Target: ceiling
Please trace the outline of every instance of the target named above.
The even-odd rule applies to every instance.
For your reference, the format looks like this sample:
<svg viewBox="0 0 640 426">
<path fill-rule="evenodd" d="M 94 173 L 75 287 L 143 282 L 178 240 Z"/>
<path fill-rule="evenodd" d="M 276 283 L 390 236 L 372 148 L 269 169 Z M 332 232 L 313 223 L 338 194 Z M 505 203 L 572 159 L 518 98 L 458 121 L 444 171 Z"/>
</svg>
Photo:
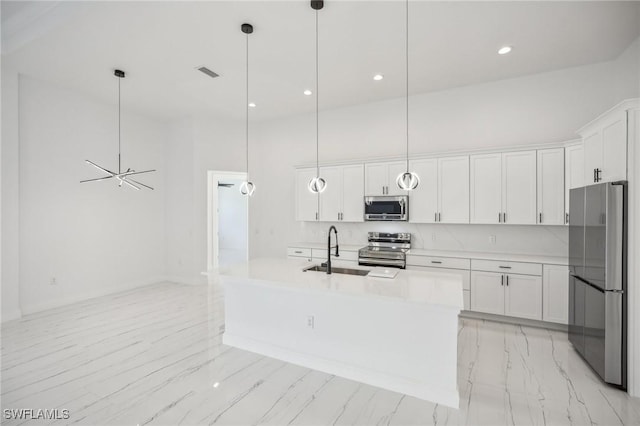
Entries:
<svg viewBox="0 0 640 426">
<path fill-rule="evenodd" d="M 123 106 L 160 119 L 199 115 L 238 118 L 244 117 L 245 65 L 245 37 L 240 30 L 240 23 L 251 22 L 256 30 L 250 37 L 250 100 L 258 105 L 250 112 L 255 119 L 266 119 L 314 111 L 316 97 L 303 95 L 304 89 L 314 89 L 314 12 L 307 1 L 42 2 L 14 2 L 2 0 L 2 56 L 25 75 L 49 81 L 115 104 L 117 86 L 111 70 L 118 67 L 128 72 L 122 88 Z M 446 2 L 410 1 L 410 90 L 412 94 L 470 85 L 615 59 L 640 33 L 640 2 Z M 405 29 L 403 1 L 328 1 L 319 13 L 320 33 L 320 109 L 326 109 L 403 96 L 405 89 Z M 194 69 L 203 65 L 221 75 L 214 80 Z M 500 57 L 496 52 L 502 45 L 513 45 L 512 53 Z M 383 81 L 372 81 L 375 73 L 385 74 Z"/>
</svg>

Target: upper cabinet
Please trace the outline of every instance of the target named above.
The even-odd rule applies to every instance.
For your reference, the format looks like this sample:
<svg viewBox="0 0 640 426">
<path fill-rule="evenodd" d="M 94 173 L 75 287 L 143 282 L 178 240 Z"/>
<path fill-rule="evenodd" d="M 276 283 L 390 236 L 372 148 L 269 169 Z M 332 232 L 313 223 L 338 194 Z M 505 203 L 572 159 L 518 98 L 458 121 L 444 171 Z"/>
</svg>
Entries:
<svg viewBox="0 0 640 426">
<path fill-rule="evenodd" d="M 565 223 L 565 187 L 564 183 L 565 175 L 565 152 L 564 148 L 537 150 L 537 189 L 538 223 L 548 225 L 561 225 Z"/>
<path fill-rule="evenodd" d="M 584 185 L 590 185 L 603 182 L 611 182 L 627 179 L 627 149 L 629 136 L 629 117 L 638 107 L 638 100 L 631 100 L 622 102 L 585 126 L 578 131 L 582 138 L 584 147 Z"/>
<path fill-rule="evenodd" d="M 582 144 L 565 147 L 565 224 L 569 224 L 570 189 L 584 186 L 584 150 Z"/>
<path fill-rule="evenodd" d="M 365 165 L 365 180 L 366 184 L 365 191 L 365 195 L 369 196 L 386 195 L 406 195 L 406 191 L 401 190 L 396 183 L 396 179 L 398 175 L 406 171 L 406 162 L 398 162 L 370 163 Z"/>
<path fill-rule="evenodd" d="M 409 204 L 410 210 L 409 220 L 413 223 L 469 223 L 469 157 L 465 156 L 434 159 L 416 160 L 410 163 L 410 169 L 418 174 L 420 178 L 420 185 L 415 190 L 411 191 Z"/>
<path fill-rule="evenodd" d="M 536 215 L 536 151 L 517 151 L 515 152 L 476 155 L 470 156 L 470 175 L 471 179 L 470 204 L 471 223 L 490 224 L 496 223 L 519 224 L 537 224 Z"/>
<path fill-rule="evenodd" d="M 322 167 L 320 170 L 321 176 L 327 181 L 327 187 L 319 196 L 320 213 L 319 217 L 321 221 L 331 221 L 362 222 L 364 215 L 364 166 L 360 164 L 356 165 Z"/>
<path fill-rule="evenodd" d="M 309 181 L 316 176 L 316 168 L 296 169 L 295 188 L 296 206 L 295 215 L 296 221 L 319 221 L 319 204 L 318 195 L 311 192 L 308 188 Z"/>
</svg>

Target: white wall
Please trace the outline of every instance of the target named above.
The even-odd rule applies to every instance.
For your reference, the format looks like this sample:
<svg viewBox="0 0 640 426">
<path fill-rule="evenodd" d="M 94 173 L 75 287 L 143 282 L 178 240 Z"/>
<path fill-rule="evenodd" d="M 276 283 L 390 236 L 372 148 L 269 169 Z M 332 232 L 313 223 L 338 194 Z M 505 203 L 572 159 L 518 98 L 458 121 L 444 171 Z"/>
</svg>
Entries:
<svg viewBox="0 0 640 426">
<path fill-rule="evenodd" d="M 415 96 L 410 98 L 410 149 L 412 153 L 432 153 L 506 147 L 519 147 L 539 143 L 560 142 L 577 138 L 575 130 L 615 104 L 621 96 L 632 97 L 633 83 L 616 81 L 616 77 L 629 75 L 621 70 L 632 52 L 625 52 L 625 57 L 613 62 L 603 63 Z M 253 257 L 285 253 L 286 244 L 297 241 L 322 241 L 327 224 L 299 223 L 294 221 L 293 176 L 294 166 L 315 162 L 315 132 L 314 116 L 310 114 L 261 123 L 256 144 L 261 161 L 255 173 L 257 187 L 269 187 L 268 193 L 256 190 L 251 207 L 251 253 Z M 394 99 L 385 101 L 320 112 L 320 161 L 397 157 L 404 154 L 404 99 Z M 567 231 L 565 227 L 412 225 L 402 228 L 414 233 L 417 247 L 538 253 L 567 255 Z M 364 243 L 366 230 L 391 228 L 384 225 L 341 224 L 339 228 L 342 242 Z M 489 244 L 489 235 L 497 235 L 496 244 Z"/>
<path fill-rule="evenodd" d="M 157 172 L 141 176 L 137 179 L 157 188 L 153 191 L 119 188 L 113 181 L 79 184 L 79 180 L 99 177 L 101 173 L 83 162 L 89 159 L 112 170 L 117 168 L 117 105 L 105 105 L 83 96 L 48 83 L 21 76 L 19 91 L 20 156 L 19 161 L 20 242 L 19 246 L 20 302 L 23 314 L 160 280 L 165 276 L 165 239 L 164 170 L 166 128 L 163 124 L 123 111 L 122 128 L 123 168 L 131 167 L 137 170 L 157 168 Z M 49 285 L 54 276 L 58 285 Z M 126 95 L 126 84 L 123 88 L 123 100 Z"/>
<path fill-rule="evenodd" d="M 20 317 L 21 313 L 19 296 L 20 292 L 19 269 L 19 139 L 18 113 L 19 97 L 18 92 L 19 80 L 18 73 L 3 60 L 2 65 L 2 185 L 2 286 L 1 290 L 2 300 L 2 322 Z"/>
</svg>

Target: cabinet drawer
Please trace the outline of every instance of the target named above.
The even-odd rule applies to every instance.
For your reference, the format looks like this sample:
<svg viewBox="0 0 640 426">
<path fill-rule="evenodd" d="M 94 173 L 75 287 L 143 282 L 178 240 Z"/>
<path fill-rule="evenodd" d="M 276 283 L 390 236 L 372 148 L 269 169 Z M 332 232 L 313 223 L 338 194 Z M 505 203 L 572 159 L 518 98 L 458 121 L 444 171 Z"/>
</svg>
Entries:
<svg viewBox="0 0 640 426">
<path fill-rule="evenodd" d="M 463 290 L 470 290 L 470 271 L 466 270 L 454 269 L 438 268 L 418 266 L 414 266 L 408 265 L 406 270 L 411 270 L 431 272 L 440 273 L 451 273 L 457 275 L 461 277 L 463 282 Z"/>
<path fill-rule="evenodd" d="M 358 261 L 358 252 L 354 251 L 345 251 L 339 250 L 339 257 L 334 257 L 335 248 L 331 248 L 331 255 L 332 259 L 350 261 Z M 327 253 L 326 249 L 311 249 L 311 257 L 315 259 L 321 259 L 326 262 L 327 257 Z"/>
<path fill-rule="evenodd" d="M 532 275 L 541 276 L 542 274 L 542 264 L 535 263 L 517 262 L 501 261 L 485 260 L 471 259 L 471 269 L 475 271 L 483 271 L 516 274 Z"/>
<path fill-rule="evenodd" d="M 287 256 L 292 257 L 298 257 L 311 258 L 312 256 L 312 250 L 309 248 L 292 247 L 288 247 L 287 252 Z"/>
<path fill-rule="evenodd" d="M 437 257 L 413 255 L 407 255 L 407 265 L 440 268 L 457 269 L 470 270 L 470 259 L 460 258 Z"/>
</svg>

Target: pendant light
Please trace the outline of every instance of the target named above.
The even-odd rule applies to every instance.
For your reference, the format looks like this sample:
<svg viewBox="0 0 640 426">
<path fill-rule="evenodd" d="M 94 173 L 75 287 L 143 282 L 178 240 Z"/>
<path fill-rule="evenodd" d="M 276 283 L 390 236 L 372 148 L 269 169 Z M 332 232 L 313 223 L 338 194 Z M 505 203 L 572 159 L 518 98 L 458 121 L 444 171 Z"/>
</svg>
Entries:
<svg viewBox="0 0 640 426">
<path fill-rule="evenodd" d="M 319 0 L 311 0 L 310 4 L 311 8 L 315 10 L 315 73 L 316 91 L 315 89 L 316 107 L 316 176 L 309 181 L 308 188 L 312 193 L 322 193 L 326 188 L 326 181 L 320 176 L 319 167 L 319 103 L 318 99 L 319 95 L 318 86 L 319 86 L 318 79 L 318 21 L 318 11 L 322 9 L 325 1 Z"/>
<path fill-rule="evenodd" d="M 114 70 L 114 74 L 118 79 L 118 172 L 116 173 L 104 168 L 89 160 L 85 160 L 86 163 L 107 174 L 108 176 L 80 181 L 80 183 L 95 182 L 115 178 L 118 182 L 118 186 L 121 187 L 125 184 L 130 187 L 136 190 L 140 190 L 140 186 L 153 190 L 153 188 L 149 186 L 131 178 L 132 176 L 156 171 L 155 169 L 138 172 L 129 168 L 124 173 L 121 169 L 121 89 L 120 84 L 122 79 L 125 78 L 125 72 L 121 70 Z"/>
<path fill-rule="evenodd" d="M 246 180 L 242 182 L 239 188 L 241 194 L 248 197 L 252 196 L 256 188 L 255 184 L 249 180 L 249 34 L 253 33 L 253 25 L 244 22 L 241 26 L 241 30 L 246 36 L 246 96 L 245 103 L 246 115 L 245 126 L 246 148 Z"/>
<path fill-rule="evenodd" d="M 401 190 L 413 190 L 417 188 L 420 182 L 419 176 L 414 172 L 409 172 L 409 1 L 405 0 L 405 11 L 406 23 L 405 27 L 406 31 L 406 41 L 405 45 L 406 51 L 406 111 L 406 171 L 398 175 L 396 182 L 398 186 Z"/>
</svg>

